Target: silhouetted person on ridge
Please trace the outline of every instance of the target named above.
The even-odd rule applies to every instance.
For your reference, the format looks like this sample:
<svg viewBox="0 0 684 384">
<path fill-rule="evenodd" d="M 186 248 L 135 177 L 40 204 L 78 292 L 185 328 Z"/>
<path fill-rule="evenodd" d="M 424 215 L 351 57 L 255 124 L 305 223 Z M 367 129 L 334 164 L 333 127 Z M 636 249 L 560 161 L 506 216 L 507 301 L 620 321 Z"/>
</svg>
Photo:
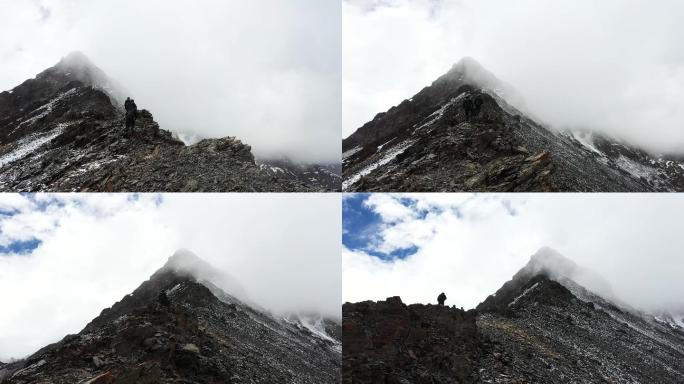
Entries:
<svg viewBox="0 0 684 384">
<path fill-rule="evenodd" d="M 471 119 L 479 114 L 481 107 L 483 103 L 482 97 L 479 95 L 470 95 L 466 97 L 463 103 L 463 107 L 465 111 L 466 121 L 470 121 Z"/>
<path fill-rule="evenodd" d="M 465 101 L 464 99 L 463 105 L 465 112 L 466 117 L 466 121 L 468 121 L 471 119 L 473 107 L 473 102 L 471 98 L 471 96 L 466 96 Z"/>
<path fill-rule="evenodd" d="M 125 125 L 127 133 L 131 133 L 132 135 L 135 126 L 135 122 L 137 113 L 137 107 L 134 101 L 128 97 L 125 102 L 124 105 L 126 111 L 125 120 Z"/>
<path fill-rule="evenodd" d="M 158 296 L 158 300 L 160 304 L 167 307 L 170 306 L 170 301 L 167 295 L 165 290 L 161 290 Z"/>
<path fill-rule="evenodd" d="M 444 306 L 444 303 L 447 297 L 446 296 L 443 292 L 441 293 L 440 293 L 437 299 L 439 306 Z"/>
<path fill-rule="evenodd" d="M 481 107 L 483 103 L 483 101 L 482 97 L 478 95 L 479 96 L 475 96 L 473 102 L 473 110 L 471 115 L 473 116 L 477 116 L 480 112 Z"/>
</svg>

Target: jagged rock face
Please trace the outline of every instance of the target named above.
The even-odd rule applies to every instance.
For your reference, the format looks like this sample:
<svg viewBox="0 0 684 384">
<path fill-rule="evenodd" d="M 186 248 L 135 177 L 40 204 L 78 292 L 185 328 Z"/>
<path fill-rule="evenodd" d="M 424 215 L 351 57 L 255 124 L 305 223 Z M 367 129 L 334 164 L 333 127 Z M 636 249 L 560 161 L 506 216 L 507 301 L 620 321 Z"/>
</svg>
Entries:
<svg viewBox="0 0 684 384">
<path fill-rule="evenodd" d="M 305 326 L 297 322 L 277 318 L 253 308 L 209 283 L 201 284 L 188 275 L 167 266 L 156 273 L 131 294 L 104 311 L 77 335 L 69 335 L 59 342 L 46 347 L 26 359 L 0 368 L 0 382 L 5 383 L 179 383 L 337 383 L 340 375 L 341 351 L 339 339 L 314 334 Z"/>
<path fill-rule="evenodd" d="M 404 305 L 398 296 L 382 302 L 347 303 L 343 305 L 343 383 L 459 383 L 472 381 L 477 372 L 475 366 L 482 353 L 480 340 L 475 321 L 475 313 L 453 308 L 430 305 Z"/>
<path fill-rule="evenodd" d="M 493 348 L 481 363 L 481 378 L 490 382 L 513 383 L 530 381 L 544 383 L 571 382 L 644 382 L 677 383 L 684 377 L 684 328 L 669 323 L 664 324 L 652 315 L 636 311 L 587 289 L 578 283 L 587 273 L 579 266 L 551 249 L 542 249 L 509 281 L 476 308 L 480 314 L 477 321 L 480 332 L 492 342 Z M 605 283 L 596 285 L 605 291 Z M 595 276 L 589 282 L 598 280 Z"/>
<path fill-rule="evenodd" d="M 508 383 L 530 382 L 547 383 L 603 382 L 608 383 L 636 382 L 647 383 L 680 383 L 684 374 L 684 328 L 676 329 L 657 322 L 653 317 L 621 309 L 609 302 L 596 297 L 593 301 L 583 301 L 561 284 L 544 277 L 537 276 L 521 287 L 516 296 L 507 304 L 510 310 L 507 316 L 499 312 L 483 312 L 478 318 L 478 328 L 483 335 L 492 341 L 493 349 L 481 362 L 481 379 L 487 382 Z"/>
<path fill-rule="evenodd" d="M 470 58 L 458 64 L 446 74 L 411 98 L 377 116 L 343 141 L 343 190 L 350 191 L 649 191 L 684 190 L 684 164 L 673 158 L 656 157 L 617 141 L 596 135 L 557 132 L 541 125 L 510 104 L 514 100 L 520 105 L 509 86 L 502 83 Z M 482 105 L 470 115 L 466 110 L 473 100 Z"/>
<path fill-rule="evenodd" d="M 202 191 L 211 192 L 240 191 L 325 191 L 330 186 L 311 179 L 306 180 L 286 177 L 264 171 L 256 163 L 249 146 L 232 137 L 203 140 L 193 145 L 187 146 L 157 125 L 149 111 L 141 110 L 138 115 L 135 132 L 129 135 L 124 128 L 124 114 L 118 95 L 104 73 L 85 59 L 80 53 L 69 56 L 56 65 L 8 92 L 0 92 L 0 191 L 126 191 L 149 192 L 157 191 L 182 192 Z"/>
<path fill-rule="evenodd" d="M 454 309 L 418 305 L 404 306 L 397 297 L 382 303 L 365 302 L 343 305 L 344 382 L 433 383 L 585 383 L 680 383 L 684 377 L 684 327 L 679 319 L 661 314 L 656 316 L 628 308 L 586 289 L 571 278 L 583 269 L 556 253 L 544 248 L 508 282 L 474 310 L 464 312 Z M 460 357 L 471 359 L 466 371 L 460 366 L 442 364 L 426 367 L 423 361 L 433 361 L 434 354 L 427 353 L 434 344 L 438 348 L 455 337 L 460 338 Z M 453 311 L 461 316 L 458 321 L 444 321 L 444 315 Z M 421 354 L 417 360 L 411 360 L 417 349 Z M 422 345 L 417 341 L 421 336 L 426 342 Z"/>
</svg>

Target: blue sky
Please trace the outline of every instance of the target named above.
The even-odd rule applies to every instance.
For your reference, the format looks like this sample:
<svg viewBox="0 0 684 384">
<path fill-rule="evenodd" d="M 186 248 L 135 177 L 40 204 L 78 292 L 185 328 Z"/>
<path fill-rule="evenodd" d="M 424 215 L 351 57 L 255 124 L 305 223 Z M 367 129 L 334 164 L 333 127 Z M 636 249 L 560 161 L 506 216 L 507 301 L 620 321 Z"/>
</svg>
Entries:
<svg viewBox="0 0 684 384">
<path fill-rule="evenodd" d="M 383 260 L 403 259 L 416 253 L 418 247 L 414 245 L 397 249 L 390 252 L 383 252 L 376 249 L 377 241 L 377 232 L 386 226 L 391 226 L 395 224 L 385 222 L 381 216 L 366 204 L 370 195 L 366 193 L 357 193 L 343 199 L 343 245 L 350 250 L 357 250 L 364 251 L 371 255 Z M 396 201 L 408 208 L 415 210 L 415 214 L 420 218 L 424 218 L 430 212 L 436 213 L 440 210 L 434 207 L 427 209 L 416 209 L 415 202 L 408 198 L 400 198 Z"/>
<path fill-rule="evenodd" d="M 99 206 L 89 201 L 62 194 L 17 194 L 12 198 L 16 202 L 22 202 L 15 205 L 11 203 L 3 203 L 0 209 L 0 257 L 22 256 L 29 257 L 39 247 L 43 244 L 43 238 L 52 236 L 60 225 L 61 217 L 71 209 L 84 210 L 94 217 L 105 218 L 116 213 L 106 206 Z M 123 199 L 120 203 L 127 204 L 134 204 L 140 201 L 141 194 L 122 195 Z M 159 207 L 163 201 L 163 195 L 147 195 L 146 200 L 153 206 Z M 41 224 L 41 230 L 34 228 L 28 218 L 38 219 L 41 213 L 45 214 L 37 222 Z"/>
<path fill-rule="evenodd" d="M 19 255 L 29 254 L 37 248 L 42 242 L 41 240 L 35 238 L 27 240 L 20 240 L 11 242 L 5 245 L 0 245 L 0 257 L 10 254 Z"/>
<path fill-rule="evenodd" d="M 460 208 L 460 204 L 452 205 L 426 204 L 419 199 L 415 199 L 411 194 L 394 194 L 392 200 L 392 204 L 404 213 L 404 217 L 385 218 L 371 194 L 365 193 L 358 193 L 345 196 L 343 200 L 343 246 L 350 250 L 361 251 L 385 261 L 390 261 L 396 259 L 404 259 L 415 254 L 419 248 L 416 244 L 395 247 L 390 251 L 385 251 L 379 245 L 382 241 L 382 232 L 403 223 L 404 219 L 423 220 L 440 215 L 447 212 L 455 218 L 463 218 Z M 503 199 L 500 204 L 511 214 L 516 213 L 509 200 Z"/>
</svg>

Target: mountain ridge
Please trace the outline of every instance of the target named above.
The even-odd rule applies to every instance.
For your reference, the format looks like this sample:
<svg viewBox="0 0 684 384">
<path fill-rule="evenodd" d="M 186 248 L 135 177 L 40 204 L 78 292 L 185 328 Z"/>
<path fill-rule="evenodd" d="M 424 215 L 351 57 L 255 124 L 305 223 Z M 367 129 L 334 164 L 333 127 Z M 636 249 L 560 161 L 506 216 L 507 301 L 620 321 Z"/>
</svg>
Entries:
<svg viewBox="0 0 684 384">
<path fill-rule="evenodd" d="M 426 304 L 404 305 L 398 296 L 377 302 L 344 303 L 343 308 L 343 342 L 345 349 L 343 356 L 343 383 L 407 382 L 444 383 L 507 383 L 644 382 L 679 383 L 684 376 L 684 328 L 651 314 L 626 308 L 583 287 L 567 276 L 583 269 L 551 249 L 542 249 L 506 283 L 474 309 L 469 310 Z M 549 271 L 551 265 L 562 267 L 557 271 Z"/>
<path fill-rule="evenodd" d="M 617 140 L 594 133 L 557 131 L 538 122 L 525 107 L 522 99 L 511 86 L 501 81 L 472 59 L 465 59 L 455 65 L 446 73 L 412 97 L 376 116 L 343 140 L 343 190 L 373 192 L 400 191 L 430 192 L 469 191 L 625 191 L 684 191 L 684 163 L 675 156 L 656 156 Z M 474 101 L 479 105 L 471 114 L 465 108 Z"/>
<path fill-rule="evenodd" d="M 122 92 L 119 87 L 81 53 L 71 53 L 55 65 L 11 90 L 0 93 L 0 190 L 18 192 L 55 191 L 102 191 L 169 192 L 288 191 L 295 192 L 339 190 L 340 177 L 335 178 L 334 172 L 319 178 L 315 174 L 301 175 L 298 163 L 283 163 L 280 168 L 293 169 L 289 174 L 269 173 L 257 164 L 250 147 L 234 137 L 206 139 L 187 146 L 171 132 L 161 128 L 150 111 L 139 109 L 134 133 L 126 132 L 123 121 Z"/>
<path fill-rule="evenodd" d="M 210 383 L 277 382 L 308 383 L 331 383 L 338 381 L 341 352 L 340 344 L 334 333 L 324 335 L 312 331 L 310 326 L 302 322 L 278 317 L 254 308 L 207 281 L 201 281 L 208 265 L 204 263 L 195 270 L 186 268 L 188 263 L 205 262 L 185 251 L 161 268 L 129 295 L 104 310 L 76 335 L 67 335 L 61 340 L 45 347 L 23 360 L 0 366 L 0 383 L 50 382 L 55 383 L 170 383 L 175 382 Z M 330 322 L 327 326 L 331 329 L 340 326 Z"/>
</svg>

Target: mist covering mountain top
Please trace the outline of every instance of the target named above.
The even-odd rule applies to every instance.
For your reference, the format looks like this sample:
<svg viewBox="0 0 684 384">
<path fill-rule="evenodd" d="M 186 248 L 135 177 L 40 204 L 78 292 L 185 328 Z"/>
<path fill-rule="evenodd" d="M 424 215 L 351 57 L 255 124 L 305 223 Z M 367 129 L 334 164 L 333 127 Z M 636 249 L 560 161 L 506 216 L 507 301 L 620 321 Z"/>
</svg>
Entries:
<svg viewBox="0 0 684 384">
<path fill-rule="evenodd" d="M 496 292 L 475 308 L 467 311 L 453 307 L 430 304 L 405 305 L 398 296 L 379 302 L 344 303 L 343 308 L 343 383 L 412 382 L 455 383 L 477 383 L 484 382 L 507 383 L 645 382 L 678 383 L 684 375 L 684 315 L 649 313 L 625 307 L 613 299 L 579 284 L 587 271 L 551 249 L 540 249 L 530 261 Z"/>
<path fill-rule="evenodd" d="M 343 140 L 343 191 L 388 192 L 392 191 L 431 192 L 486 191 L 493 192 L 558 191 L 613 192 L 684 191 L 684 163 L 681 157 L 654 154 L 617 139 L 586 130 L 559 130 L 544 124 L 530 112 L 521 96 L 509 85 L 501 81 L 471 58 L 465 58 L 436 80 L 412 97 L 376 116 Z"/>
<path fill-rule="evenodd" d="M 233 296 L 244 302 L 249 302 L 249 298 L 243 287 L 236 278 L 225 272 L 220 271 L 187 249 L 180 249 L 175 252 L 167 261 L 165 265 L 159 271 L 163 273 L 167 271 L 171 271 L 178 275 L 186 275 L 193 278 L 199 282 L 206 282 L 220 287 L 223 291 L 228 292 Z"/>
<path fill-rule="evenodd" d="M 527 265 L 516 274 L 513 279 L 520 277 L 529 277 L 543 274 L 554 280 L 561 282 L 570 280 L 589 290 L 597 293 L 604 297 L 615 300 L 614 294 L 610 284 L 606 280 L 596 273 L 588 269 L 579 266 L 574 262 L 553 249 L 546 247 L 537 251 L 531 258 Z"/>
<path fill-rule="evenodd" d="M 83 52 L 77 51 L 73 51 L 61 59 L 55 66 L 55 70 L 64 73 L 69 73 L 75 79 L 85 84 L 89 84 L 96 88 L 104 91 L 116 102 L 119 107 L 123 107 L 127 92 L 123 86 L 110 78 L 86 56 Z"/>
<path fill-rule="evenodd" d="M 10 91 L 0 93 L 0 190 L 13 191 L 187 191 L 310 191 L 339 190 L 339 177 L 330 166 L 282 161 L 278 164 L 281 172 L 273 172 L 267 160 L 256 161 L 251 147 L 235 137 L 201 140 L 191 145 L 181 142 L 176 133 L 163 129 L 139 99 L 136 125 L 131 133 L 125 128 L 122 102 L 124 91 L 81 53 L 76 52 L 65 57 L 60 62 Z"/>
<path fill-rule="evenodd" d="M 235 136 L 252 146 L 257 158 L 289 157 L 296 163 L 339 163 L 340 115 L 340 5 L 327 1 L 297 0 L 292 1 L 266 0 L 245 4 L 212 1 L 206 3 L 122 0 L 116 3 L 57 1 L 46 2 L 11 2 L 5 4 L 0 32 L 5 38 L 2 51 L 3 72 L 0 76 L 0 90 L 6 90 L 54 63 L 67 52 L 79 50 L 85 53 L 112 78 L 123 84 L 138 103 L 154 113 L 162 127 L 191 140 L 187 145 L 203 139 Z"/>
<path fill-rule="evenodd" d="M 433 84 L 437 83 L 458 81 L 488 90 L 496 94 L 519 110 L 527 114 L 531 113 L 526 109 L 524 97 L 519 94 L 513 86 L 498 78 L 483 66 L 475 59 L 471 57 L 464 57 L 452 66 L 450 70 L 436 80 Z"/>
<path fill-rule="evenodd" d="M 499 77 L 511 83 L 525 98 L 529 107 L 540 120 L 558 129 L 584 130 L 600 136 L 616 137 L 631 147 L 638 147 L 654 154 L 681 155 L 684 150 L 684 136 L 681 129 L 684 113 L 681 107 L 684 97 L 684 57 L 679 46 L 684 34 L 680 21 L 684 5 L 677 0 L 662 0 L 656 8 L 646 0 L 609 0 L 602 2 L 583 0 L 542 3 L 536 0 L 523 0 L 513 3 L 504 0 L 476 1 L 350 1 L 343 2 L 345 87 L 344 136 L 403 98 L 408 97 L 433 80 L 460 57 L 466 55 L 474 57 Z"/>
<path fill-rule="evenodd" d="M 333 383 L 338 381 L 341 352 L 340 324 L 319 314 L 298 314 L 285 317 L 274 315 L 237 298 L 235 292 L 224 290 L 226 286 L 240 287 L 235 280 L 226 285 L 227 277 L 187 250 L 178 250 L 167 263 L 134 291 L 103 311 L 76 335 L 67 335 L 61 340 L 45 347 L 25 359 L 0 366 L 0 383 L 23 383 L 41 381 L 55 383 L 90 382 L 95 383 L 165 383 L 180 380 L 187 382 L 258 382 Z"/>
</svg>

